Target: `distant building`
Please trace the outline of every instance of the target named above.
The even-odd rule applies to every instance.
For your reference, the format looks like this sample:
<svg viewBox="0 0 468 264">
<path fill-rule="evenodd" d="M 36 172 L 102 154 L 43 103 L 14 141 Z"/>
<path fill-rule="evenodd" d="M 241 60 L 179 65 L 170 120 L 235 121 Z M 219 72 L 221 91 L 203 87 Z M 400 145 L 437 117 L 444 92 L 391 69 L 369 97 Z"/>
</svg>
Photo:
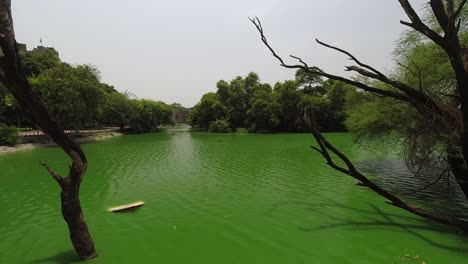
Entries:
<svg viewBox="0 0 468 264">
<path fill-rule="evenodd" d="M 180 109 L 173 109 L 173 119 L 176 124 L 186 124 L 188 121 L 188 117 L 190 112 L 188 109 L 182 108 L 178 108 Z"/>
</svg>

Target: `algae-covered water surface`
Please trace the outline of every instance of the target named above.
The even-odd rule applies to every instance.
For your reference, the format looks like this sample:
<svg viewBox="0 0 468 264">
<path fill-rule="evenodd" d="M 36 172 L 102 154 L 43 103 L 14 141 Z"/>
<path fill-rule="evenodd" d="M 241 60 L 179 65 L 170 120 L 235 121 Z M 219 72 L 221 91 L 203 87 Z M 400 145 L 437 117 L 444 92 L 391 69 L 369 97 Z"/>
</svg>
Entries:
<svg viewBox="0 0 468 264">
<path fill-rule="evenodd" d="M 465 263 L 468 256 L 467 238 L 455 230 L 436 225 L 384 203 L 384 199 L 361 187 L 355 185 L 355 181 L 330 169 L 318 154 L 308 147 L 313 144 L 312 136 L 305 134 L 279 134 L 265 135 L 243 134 L 212 134 L 173 129 L 153 134 L 123 136 L 99 143 L 83 145 L 89 160 L 89 169 L 81 189 L 81 200 L 87 222 L 94 239 L 99 256 L 89 263 L 240 263 L 295 263 Z M 0 156 L 0 238 L 0 263 L 66 263 L 78 261 L 68 237 L 68 231 L 60 213 L 59 188 L 37 161 L 42 160 L 65 175 L 68 161 L 59 148 L 43 148 L 30 151 Z M 355 160 L 369 167 L 375 155 L 361 150 L 353 144 L 349 134 L 327 134 L 328 138 Z M 116 214 L 107 212 L 106 208 L 140 200 L 146 204 L 136 211 Z M 377 166 L 371 176 L 378 178 L 380 170 Z M 392 166 L 403 166 L 400 162 Z"/>
</svg>

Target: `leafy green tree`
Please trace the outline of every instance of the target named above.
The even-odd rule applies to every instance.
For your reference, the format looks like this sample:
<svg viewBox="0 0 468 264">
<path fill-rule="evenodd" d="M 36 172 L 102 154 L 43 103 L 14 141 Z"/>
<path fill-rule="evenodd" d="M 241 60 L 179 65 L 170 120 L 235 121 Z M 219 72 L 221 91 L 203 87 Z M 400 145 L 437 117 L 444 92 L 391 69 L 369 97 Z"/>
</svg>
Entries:
<svg viewBox="0 0 468 264">
<path fill-rule="evenodd" d="M 217 93 L 219 96 L 221 102 L 226 108 L 226 118 L 231 124 L 232 128 L 245 127 L 246 114 L 247 102 L 248 98 L 246 89 L 245 88 L 245 80 L 240 76 L 231 80 L 229 84 L 222 80 L 217 83 Z"/>
<path fill-rule="evenodd" d="M 332 132 L 347 131 L 345 124 L 346 116 L 345 104 L 346 106 L 346 94 L 348 89 L 344 86 L 349 86 L 340 81 L 328 80 L 324 82 L 324 86 L 326 90 L 326 95 L 329 103 L 327 119 L 324 123 L 326 123 L 326 131 L 334 131 Z"/>
<path fill-rule="evenodd" d="M 52 48 L 39 47 L 31 51 L 21 52 L 22 70 L 35 90 L 39 93 L 46 106 L 62 127 L 69 129 L 79 129 L 101 125 L 118 126 L 122 128 L 129 126 L 135 129 L 151 130 L 162 124 L 173 124 L 172 115 L 172 107 L 160 102 L 148 100 L 132 100 L 127 93 L 120 93 L 111 86 L 101 82 L 99 69 L 89 65 L 80 65 L 74 66 L 61 62 L 57 52 Z M 23 115 L 10 93 L 5 87 L 0 86 L 0 121 L 10 124 L 19 123 Z"/>
<path fill-rule="evenodd" d="M 226 106 L 222 104 L 217 93 L 208 93 L 203 96 L 201 100 L 194 108 L 190 115 L 189 119 L 190 119 L 189 123 L 204 129 L 208 129 L 210 122 L 214 121 L 221 118 L 225 117 L 227 110 Z"/>
<path fill-rule="evenodd" d="M 36 76 L 46 70 L 51 69 L 59 65 L 61 62 L 57 52 L 52 48 L 39 47 L 29 51 L 21 51 L 20 55 L 22 62 L 23 73 L 28 77 Z M 19 127 L 24 120 L 27 125 L 32 125 L 29 121 L 24 119 L 24 115 L 20 108 L 11 94 L 4 86 L 0 84 L 0 122 L 4 122 L 8 124 L 14 124 Z"/>
<path fill-rule="evenodd" d="M 373 96 L 365 96 L 361 94 L 361 100 L 354 101 L 356 97 L 348 99 L 348 118 L 346 122 L 348 128 L 360 139 L 383 140 L 397 144 L 403 149 L 402 153 L 410 169 L 415 173 L 424 169 L 440 174 L 441 170 L 448 178 L 449 168 L 457 178 L 467 178 L 468 172 L 464 165 L 459 132 L 455 129 L 443 125 L 434 117 L 423 117 L 418 110 L 396 99 Z M 437 100 L 439 104 L 444 104 L 450 107 L 456 107 L 459 103 L 460 96 L 455 72 L 450 60 L 443 48 L 433 42 L 426 41 L 424 36 L 416 31 L 406 31 L 402 36 L 394 52 L 397 63 L 392 75 L 393 78 L 412 87 L 424 94 L 430 95 L 431 100 Z M 468 45 L 467 26 L 462 26 L 459 33 L 461 45 Z M 425 19 L 427 23 L 440 30 L 434 25 L 438 23 L 433 15 L 428 14 Z M 371 85 L 390 91 L 390 87 L 374 81 Z M 460 19 L 465 19 L 468 9 L 465 5 Z"/>
<path fill-rule="evenodd" d="M 250 72 L 245 78 L 237 77 L 229 82 L 221 80 L 217 83 L 217 93 L 207 93 L 194 108 L 190 116 L 191 124 L 207 129 L 210 122 L 223 118 L 231 124 L 232 131 L 238 128 L 246 128 L 251 132 L 273 132 L 277 131 L 302 132 L 306 130 L 306 125 L 302 119 L 298 117 L 298 114 L 304 115 L 306 111 L 312 110 L 316 113 L 315 120 L 325 131 L 341 131 L 345 130 L 344 121 L 345 113 L 344 108 L 345 94 L 342 83 L 334 81 L 325 81 L 320 77 L 299 70 L 296 74 L 296 79 L 275 84 L 274 89 L 268 84 L 261 83 L 257 73 Z"/>
<path fill-rule="evenodd" d="M 34 89 L 38 92 L 49 110 L 52 114 L 64 128 L 73 129 L 78 129 L 93 126 L 98 118 L 100 107 L 104 100 L 106 85 L 100 83 L 99 71 L 91 66 L 87 65 L 79 65 L 74 67 L 62 62 L 59 66 L 44 71 L 37 76 L 29 78 L 29 80 Z"/>
<path fill-rule="evenodd" d="M 42 47 L 38 47 L 30 51 L 24 51 L 20 52 L 21 61 L 22 63 L 22 67 L 24 74 L 28 77 L 36 76 L 46 70 L 51 69 L 58 66 L 61 62 L 58 52 L 55 49 L 51 48 Z"/>
<path fill-rule="evenodd" d="M 230 133 L 232 132 L 231 125 L 227 120 L 223 119 L 217 119 L 217 120 L 210 122 L 209 126 L 208 131 L 212 133 Z"/>
<path fill-rule="evenodd" d="M 0 85 L 0 122 L 8 124 L 13 124 L 15 120 L 16 112 L 17 109 L 15 100 L 9 91 L 1 84 Z"/>
<path fill-rule="evenodd" d="M 129 112 L 130 113 L 129 120 L 129 125 L 132 129 L 139 130 L 153 130 L 157 128 L 161 125 L 173 125 L 172 114 L 172 110 L 171 106 L 166 104 L 162 102 L 158 102 L 146 99 L 135 99 L 130 101 L 131 108 Z"/>
<path fill-rule="evenodd" d="M 281 125 L 278 126 L 278 130 L 283 131 L 298 131 L 300 126 L 301 121 L 298 117 L 303 110 L 303 109 L 300 110 L 301 106 L 296 106 L 303 100 L 303 94 L 299 90 L 297 82 L 292 80 L 288 80 L 283 83 L 276 83 L 274 87 L 273 95 L 274 99 L 279 106 L 279 110 L 277 115 Z"/>
<path fill-rule="evenodd" d="M 249 102 L 250 107 L 247 111 L 247 121 L 249 128 L 250 132 L 255 132 L 272 131 L 278 126 L 280 121 L 277 114 L 278 114 L 279 106 L 274 99 L 271 86 L 267 84 L 260 85 L 256 85 L 252 90 L 254 90 Z"/>
<path fill-rule="evenodd" d="M 119 127 L 122 130 L 129 124 L 131 115 L 132 108 L 132 104 L 128 94 L 115 92 L 105 95 L 101 117 L 100 122 L 106 125 Z"/>
<path fill-rule="evenodd" d="M 19 142 L 18 130 L 16 127 L 7 125 L 0 123 L 0 146 L 12 146 L 17 145 L 20 141 Z"/>
<path fill-rule="evenodd" d="M 299 88 L 303 90 L 305 94 L 313 95 L 322 96 L 326 94 L 326 90 L 322 84 L 323 82 L 323 78 L 317 75 L 311 74 L 301 69 L 298 69 L 295 74 L 295 80 L 297 83 Z"/>
<path fill-rule="evenodd" d="M 385 140 L 388 142 L 397 142 L 401 135 L 398 131 L 401 131 L 411 126 L 414 126 L 412 110 L 406 105 L 391 98 L 384 98 L 369 94 L 356 91 L 347 93 L 346 107 L 347 117 L 345 124 L 357 141 L 370 140 Z"/>
</svg>

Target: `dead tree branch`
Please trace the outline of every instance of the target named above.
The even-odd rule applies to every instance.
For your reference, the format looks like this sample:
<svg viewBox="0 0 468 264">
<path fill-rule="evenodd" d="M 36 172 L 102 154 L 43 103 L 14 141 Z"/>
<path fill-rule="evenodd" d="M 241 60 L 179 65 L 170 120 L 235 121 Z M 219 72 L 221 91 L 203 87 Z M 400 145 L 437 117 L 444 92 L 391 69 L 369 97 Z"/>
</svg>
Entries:
<svg viewBox="0 0 468 264">
<path fill-rule="evenodd" d="M 373 191 L 389 200 L 387 203 L 405 210 L 420 216 L 445 225 L 455 226 L 466 232 L 468 229 L 468 222 L 458 219 L 454 219 L 440 215 L 440 214 L 428 211 L 427 210 L 415 207 L 407 203 L 397 196 L 380 187 L 357 170 L 351 161 L 341 152 L 335 147 L 313 126 L 311 130 L 314 137 L 320 147 L 320 152 L 324 157 L 326 159 L 329 166 L 354 178 Z M 337 165 L 336 164 L 331 156 L 329 151 L 337 156 L 349 167 L 346 169 Z"/>
<path fill-rule="evenodd" d="M 38 162 L 47 170 L 47 171 L 58 183 L 62 188 L 63 178 L 64 177 L 62 177 L 52 170 L 45 162 L 41 161 Z"/>
<path fill-rule="evenodd" d="M 390 97 L 408 103 L 417 109 L 422 115 L 427 115 L 428 110 L 430 115 L 436 116 L 442 121 L 446 121 L 448 126 L 458 129 L 463 126 L 462 115 L 457 115 L 458 111 L 426 94 L 420 89 L 416 89 L 406 84 L 388 77 L 374 68 L 360 61 L 350 53 L 340 48 L 316 40 L 321 45 L 347 55 L 359 66 L 350 66 L 346 67 L 347 70 L 356 72 L 363 76 L 380 81 L 393 87 L 398 91 L 391 91 L 378 88 L 356 81 L 343 77 L 330 74 L 315 67 L 310 67 L 300 58 L 296 56 L 290 56 L 300 62 L 300 64 L 287 64 L 275 51 L 268 42 L 259 18 L 249 18 L 260 34 L 261 40 L 279 62 L 282 67 L 296 69 L 301 69 L 308 73 L 343 82 L 372 93 L 386 97 Z M 310 124 L 310 129 L 319 147 L 311 147 L 322 155 L 329 166 L 358 180 L 362 185 L 367 187 L 376 193 L 389 200 L 387 203 L 417 215 L 439 223 L 460 228 L 464 231 L 468 231 L 468 222 L 462 220 L 443 216 L 437 213 L 415 207 L 407 203 L 399 197 L 382 188 L 358 171 L 349 158 L 326 139 L 315 126 L 312 113 L 308 118 L 312 119 L 304 124 Z M 444 46 L 445 39 L 424 24 L 407 0 L 398 0 L 401 4 L 411 21 L 411 23 L 401 21 L 401 23 L 411 27 L 427 36 L 439 46 Z M 439 23 L 443 24 L 450 23 L 452 19 L 440 16 Z M 337 164 L 331 154 L 335 156 L 344 163 L 346 167 L 341 166 Z M 438 8 L 439 1 L 431 0 L 432 8 Z M 456 10 L 451 17 L 456 16 Z M 450 33 L 453 34 L 453 31 L 446 30 Z M 467 1 L 463 1 L 462 5 Z"/>
<path fill-rule="evenodd" d="M 395 88 L 397 91 L 386 90 L 371 86 L 364 83 L 340 76 L 334 75 L 318 69 L 317 67 L 308 67 L 306 63 L 300 58 L 296 56 L 290 56 L 296 59 L 302 64 L 287 64 L 276 52 L 271 46 L 265 36 L 260 20 L 256 17 L 250 19 L 257 29 L 265 46 L 270 50 L 272 54 L 280 63 L 282 67 L 293 69 L 301 69 L 309 73 L 346 83 L 361 89 L 365 91 L 406 102 L 418 110 L 421 114 L 426 115 L 429 113 L 435 113 L 439 118 L 441 123 L 445 126 L 453 128 L 458 128 L 462 126 L 462 119 L 455 108 L 445 105 L 418 89 L 413 88 L 405 83 L 392 79 L 383 74 L 379 71 L 372 67 L 359 61 L 355 56 L 344 50 L 316 40 L 322 45 L 347 55 L 360 66 L 347 66 L 345 70 L 356 72 L 365 77 L 385 83 Z"/>
</svg>

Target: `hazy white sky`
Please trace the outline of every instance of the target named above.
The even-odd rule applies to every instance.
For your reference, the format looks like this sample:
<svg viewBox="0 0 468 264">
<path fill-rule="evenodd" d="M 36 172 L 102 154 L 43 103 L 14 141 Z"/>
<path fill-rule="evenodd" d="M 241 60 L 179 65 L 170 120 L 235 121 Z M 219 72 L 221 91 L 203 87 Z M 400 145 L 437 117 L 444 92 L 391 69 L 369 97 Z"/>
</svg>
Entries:
<svg viewBox="0 0 468 264">
<path fill-rule="evenodd" d="M 59 52 L 63 61 L 76 64 L 93 64 L 101 71 L 102 80 L 120 91 L 130 91 L 138 97 L 164 101 L 168 103 L 179 102 L 186 106 L 193 106 L 204 93 L 216 90 L 215 84 L 219 79 L 229 80 L 239 75 L 244 76 L 251 71 L 257 72 L 263 82 L 272 83 L 293 78 L 295 71 L 282 68 L 261 43 L 257 32 L 247 17 L 259 16 L 270 43 L 283 57 L 292 54 L 302 57 L 312 64 L 335 73 L 341 73 L 348 62 L 344 56 L 315 44 L 315 38 L 347 49 L 366 62 L 382 69 L 390 68 L 393 62 L 391 55 L 395 42 L 405 27 L 399 24 L 399 20 L 406 18 L 397 0 L 230 0 L 175 0 L 171 1 L 145 0 L 13 0 L 12 6 L 17 40 L 28 45 L 29 49 L 38 45 L 41 37 L 45 46 L 54 46 Z M 413 0 L 413 5 L 418 9 L 427 1 Z"/>
</svg>

